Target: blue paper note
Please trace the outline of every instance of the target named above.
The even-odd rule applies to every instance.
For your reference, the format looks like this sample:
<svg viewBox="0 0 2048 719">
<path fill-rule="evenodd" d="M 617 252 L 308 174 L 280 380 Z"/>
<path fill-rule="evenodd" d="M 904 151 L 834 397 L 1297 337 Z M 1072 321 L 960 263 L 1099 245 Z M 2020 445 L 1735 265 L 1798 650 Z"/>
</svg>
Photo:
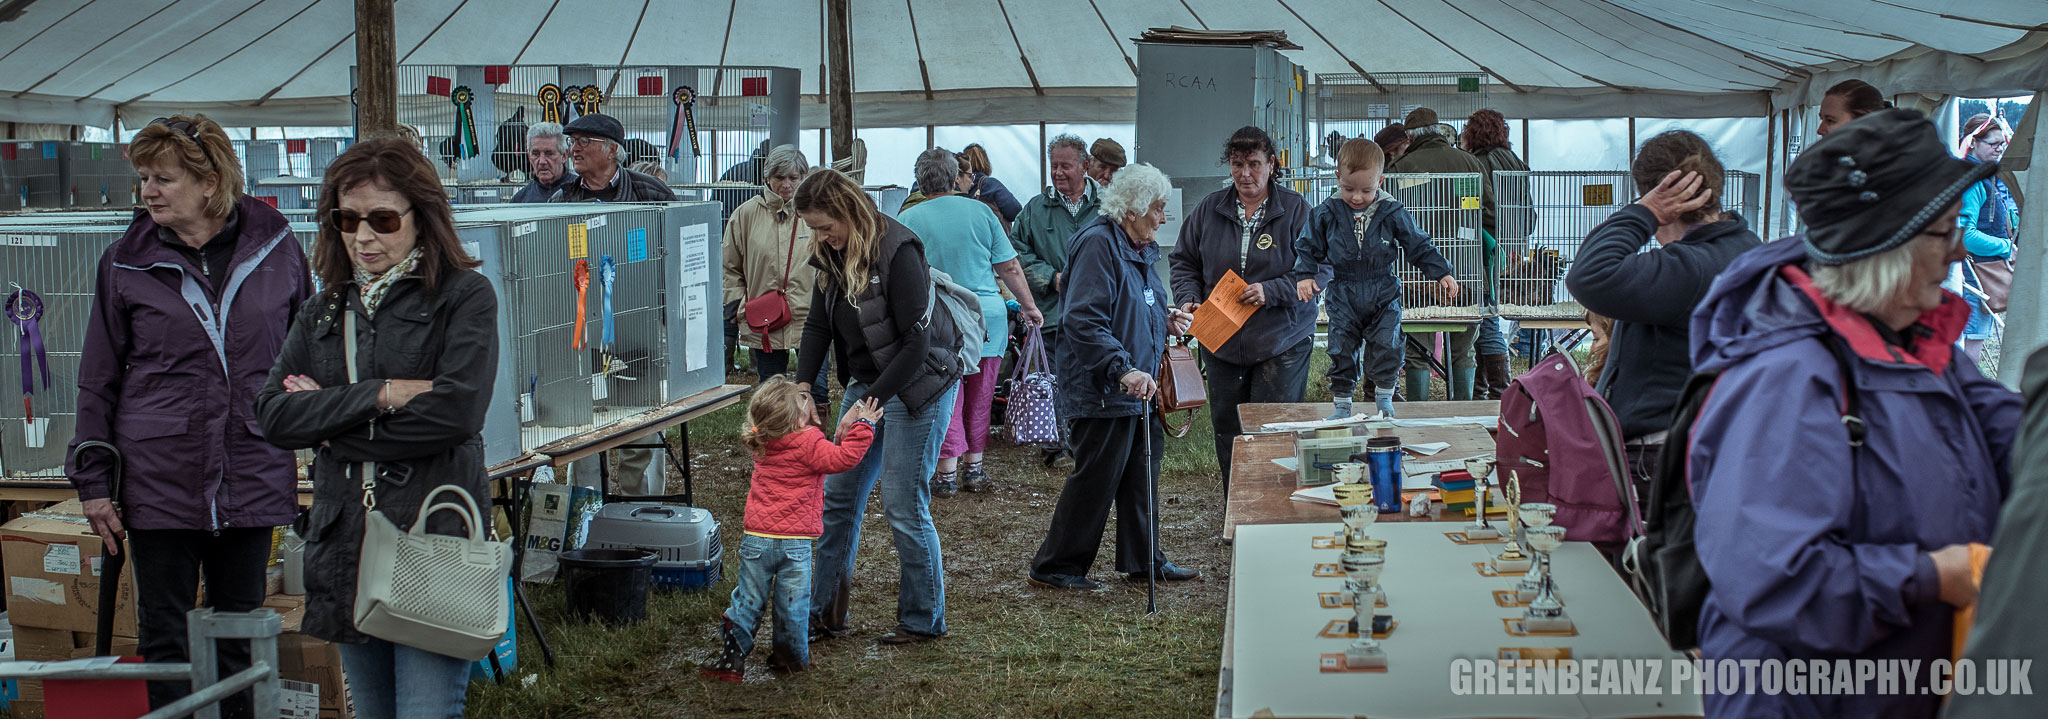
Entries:
<svg viewBox="0 0 2048 719">
<path fill-rule="evenodd" d="M 55 159 L 57 156 L 57 143 L 53 142 L 44 142 L 42 148 L 42 155 L 44 159 Z"/>
<path fill-rule="evenodd" d="M 647 259 L 646 232 L 644 228 L 636 228 L 629 230 L 627 237 L 628 246 L 627 257 L 627 262 L 637 262 Z"/>
</svg>

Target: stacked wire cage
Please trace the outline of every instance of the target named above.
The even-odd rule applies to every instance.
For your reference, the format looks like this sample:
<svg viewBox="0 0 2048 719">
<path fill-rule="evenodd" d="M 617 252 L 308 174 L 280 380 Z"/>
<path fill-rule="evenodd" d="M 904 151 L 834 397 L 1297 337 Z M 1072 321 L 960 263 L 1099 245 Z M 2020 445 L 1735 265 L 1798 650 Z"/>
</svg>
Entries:
<svg viewBox="0 0 2048 719">
<path fill-rule="evenodd" d="M 1586 313 L 1568 294 L 1562 281 L 1588 235 L 1615 212 L 1638 199 L 1638 190 L 1629 171 L 1501 171 L 1494 173 L 1497 234 L 1504 260 L 1497 278 L 1496 299 L 1500 316 L 1516 319 L 1577 318 Z M 1718 199 L 1722 209 L 1755 223 L 1762 177 L 1754 173 L 1728 171 Z M 1659 245 L 1647 241 L 1639 252 L 1653 252 Z"/>
<path fill-rule="evenodd" d="M 1444 297 L 1436 277 L 1425 277 L 1421 270 L 1405 260 L 1396 264 L 1396 274 L 1402 285 L 1403 319 L 1477 319 L 1482 313 L 1482 288 L 1486 279 L 1482 225 L 1483 176 L 1479 173 L 1405 173 L 1384 175 L 1381 187 L 1404 204 L 1407 212 L 1448 263 L 1461 289 L 1455 298 Z"/>
<path fill-rule="evenodd" d="M 9 478 L 62 478 L 66 449 L 75 431 L 80 360 L 93 297 L 98 261 L 105 249 L 127 231 L 128 219 L 102 216 L 96 219 L 45 224 L 15 223 L 0 227 L 0 279 L 7 293 L 26 290 L 39 296 L 44 310 L 38 321 L 47 360 L 47 374 L 40 357 L 24 362 L 22 342 L 0 342 L 0 367 L 6 368 L 7 381 L 0 381 L 0 475 Z M 32 383 L 16 373 L 34 367 Z M 24 384 L 33 390 L 24 394 Z"/>
<path fill-rule="evenodd" d="M 427 154 L 435 160 L 445 180 L 466 184 L 520 184 L 530 170 L 524 147 L 526 129 L 542 121 L 566 124 L 582 114 L 602 113 L 618 120 L 624 128 L 623 167 L 651 161 L 661 166 L 672 183 L 759 182 L 759 168 L 768 148 L 796 141 L 799 74 L 795 69 L 758 66 L 472 65 L 403 65 L 398 68 L 399 121 L 419 131 Z"/>
<path fill-rule="evenodd" d="M 1482 71 L 1462 72 L 1330 73 L 1316 75 L 1317 119 L 1321 137 L 1317 139 L 1318 158 L 1333 167 L 1338 143 L 1351 138 L 1370 138 L 1390 124 L 1404 122 L 1407 115 L 1416 108 L 1425 107 L 1435 110 L 1440 122 L 1461 129 L 1472 112 L 1487 107 L 1490 78 Z"/>
</svg>

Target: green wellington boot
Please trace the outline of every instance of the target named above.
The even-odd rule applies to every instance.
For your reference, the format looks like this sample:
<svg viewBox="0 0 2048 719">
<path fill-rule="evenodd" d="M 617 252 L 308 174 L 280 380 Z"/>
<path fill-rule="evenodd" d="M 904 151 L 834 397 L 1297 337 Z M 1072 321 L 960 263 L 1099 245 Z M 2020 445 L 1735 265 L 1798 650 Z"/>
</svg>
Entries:
<svg viewBox="0 0 2048 719">
<path fill-rule="evenodd" d="M 1449 392 L 1449 398 L 1453 401 L 1469 401 L 1473 399 L 1473 392 L 1477 367 L 1466 366 L 1464 367 L 1454 367 L 1451 371 L 1451 378 Z"/>
<path fill-rule="evenodd" d="M 1404 371 L 1404 393 L 1403 397 L 1405 401 L 1429 401 L 1430 372 L 1426 369 L 1408 369 Z"/>
</svg>

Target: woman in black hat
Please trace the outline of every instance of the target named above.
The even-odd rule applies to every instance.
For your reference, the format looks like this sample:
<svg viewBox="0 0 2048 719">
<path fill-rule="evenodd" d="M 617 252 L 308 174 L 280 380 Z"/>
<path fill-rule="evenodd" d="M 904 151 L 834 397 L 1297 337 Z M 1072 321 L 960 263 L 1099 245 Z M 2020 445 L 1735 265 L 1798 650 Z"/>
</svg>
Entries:
<svg viewBox="0 0 2048 719">
<path fill-rule="evenodd" d="M 2017 395 L 1982 375 L 1954 344 L 1970 314 L 1967 303 L 1941 287 L 1950 266 L 1965 255 L 1956 220 L 1964 191 L 1997 168 L 1950 157 L 1930 121 L 1914 110 L 1885 110 L 1837 128 L 1793 162 L 1785 182 L 1809 233 L 1756 248 L 1733 261 L 1692 316 L 1692 355 L 1697 371 L 1719 374 L 1690 434 L 1689 478 L 1697 519 L 1694 537 L 1701 565 L 1711 583 L 1697 626 L 1705 659 L 1827 662 L 1847 658 L 1916 661 L 1918 686 L 1928 686 L 1931 662 L 1952 657 L 1955 612 L 1976 600 L 1968 544 L 1989 542 L 2010 483 L 2011 451 L 2022 408 Z M 1776 694 L 1739 687 L 1704 697 L 1707 716 L 1935 717 L 1943 700 L 1933 693 Z"/>
</svg>

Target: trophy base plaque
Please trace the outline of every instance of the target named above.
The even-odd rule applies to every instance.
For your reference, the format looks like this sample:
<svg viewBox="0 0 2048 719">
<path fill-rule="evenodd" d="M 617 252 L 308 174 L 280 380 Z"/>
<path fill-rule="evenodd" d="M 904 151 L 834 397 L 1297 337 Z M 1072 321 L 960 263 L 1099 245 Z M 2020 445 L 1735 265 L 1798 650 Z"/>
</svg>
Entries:
<svg viewBox="0 0 2048 719">
<path fill-rule="evenodd" d="M 1495 572 L 1508 574 L 1526 572 L 1532 567 L 1532 561 L 1528 557 L 1514 558 L 1504 558 L 1497 556 L 1492 559 L 1491 564 Z"/>
<path fill-rule="evenodd" d="M 1524 614 L 1523 625 L 1529 633 L 1559 633 L 1575 631 L 1575 625 L 1569 617 L 1562 613 L 1552 616 L 1540 616 L 1533 613 Z"/>
<path fill-rule="evenodd" d="M 1467 525 L 1463 531 L 1465 538 L 1469 541 L 1482 541 L 1498 539 L 1501 535 L 1499 531 L 1491 526 Z"/>
<path fill-rule="evenodd" d="M 1535 582 L 1529 581 L 1524 581 L 1515 588 L 1516 600 L 1522 603 L 1526 604 L 1533 601 L 1540 593 L 1540 588 Z"/>
<path fill-rule="evenodd" d="M 1385 667 L 1388 660 L 1384 650 L 1376 644 L 1362 647 L 1355 644 L 1344 651 L 1344 657 L 1347 668 L 1356 669 L 1374 667 Z"/>
</svg>

